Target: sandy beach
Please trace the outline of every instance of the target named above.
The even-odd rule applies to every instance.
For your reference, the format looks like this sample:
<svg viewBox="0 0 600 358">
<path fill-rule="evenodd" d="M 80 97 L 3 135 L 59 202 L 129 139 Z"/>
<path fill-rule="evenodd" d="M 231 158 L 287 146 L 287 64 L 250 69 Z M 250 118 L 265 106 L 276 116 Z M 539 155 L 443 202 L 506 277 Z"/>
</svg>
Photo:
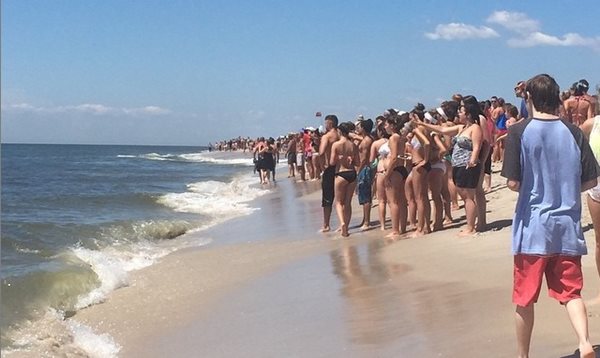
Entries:
<svg viewBox="0 0 600 358">
<path fill-rule="evenodd" d="M 360 206 L 355 202 L 351 236 L 343 239 L 335 233 L 319 234 L 321 224 L 320 187 L 318 182 L 295 183 L 281 176 L 273 193 L 257 199 L 260 210 L 248 216 L 232 220 L 209 231 L 214 243 L 204 247 L 177 252 L 164 258 L 157 264 L 132 274 L 129 286 L 113 292 L 106 302 L 80 311 L 71 319 L 89 326 L 98 334 L 108 333 L 120 347 L 119 357 L 476 357 L 510 357 L 516 355 L 511 297 L 512 283 L 512 257 L 510 253 L 510 227 L 516 194 L 505 189 L 502 178 L 495 172 L 492 191 L 488 196 L 488 219 L 490 230 L 472 237 L 457 237 L 458 228 L 464 221 L 464 210 L 455 211 L 456 227 L 422 237 L 388 241 L 379 229 L 361 232 L 355 227 L 360 221 Z M 547 295 L 544 287 L 538 305 L 531 354 L 535 357 L 575 357 L 576 341 L 564 309 Z M 586 233 L 590 254 L 583 258 L 585 285 L 583 295 L 587 303 L 592 343 L 600 343 L 600 306 L 597 299 L 600 287 L 593 258 L 594 235 L 584 206 Z M 331 224 L 338 225 L 335 216 Z"/>
</svg>

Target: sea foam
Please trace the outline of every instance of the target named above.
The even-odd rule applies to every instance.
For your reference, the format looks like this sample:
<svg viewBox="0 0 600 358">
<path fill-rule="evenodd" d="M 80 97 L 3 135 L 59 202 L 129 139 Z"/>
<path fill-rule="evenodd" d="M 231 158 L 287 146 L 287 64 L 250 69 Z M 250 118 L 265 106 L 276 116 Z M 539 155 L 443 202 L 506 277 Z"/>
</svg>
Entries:
<svg viewBox="0 0 600 358">
<path fill-rule="evenodd" d="M 199 153 L 169 154 L 149 153 L 138 155 L 117 155 L 117 158 L 134 158 L 159 161 L 193 162 L 204 163 L 209 163 L 223 165 L 238 165 L 253 166 L 254 164 L 252 158 L 217 158 L 212 154 L 205 152 L 201 152 Z"/>
<path fill-rule="evenodd" d="M 247 215 L 258 209 L 250 206 L 248 202 L 270 191 L 252 186 L 258 180 L 250 176 L 236 177 L 229 183 L 214 181 L 209 181 L 193 183 L 187 185 L 188 191 L 183 193 L 169 193 L 158 198 L 158 202 L 179 212 L 195 213 L 205 215 L 209 217 L 213 225 L 238 216 Z"/>
</svg>

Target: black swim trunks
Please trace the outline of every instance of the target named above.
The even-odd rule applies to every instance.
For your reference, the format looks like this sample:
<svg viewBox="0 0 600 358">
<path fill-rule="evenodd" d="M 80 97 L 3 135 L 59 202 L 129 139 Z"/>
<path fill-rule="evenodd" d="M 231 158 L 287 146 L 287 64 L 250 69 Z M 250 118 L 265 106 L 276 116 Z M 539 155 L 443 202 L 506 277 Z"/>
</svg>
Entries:
<svg viewBox="0 0 600 358">
<path fill-rule="evenodd" d="M 323 171 L 321 184 L 322 188 L 322 207 L 329 207 L 333 206 L 334 198 L 334 190 L 335 170 L 335 166 L 330 166 Z"/>
</svg>

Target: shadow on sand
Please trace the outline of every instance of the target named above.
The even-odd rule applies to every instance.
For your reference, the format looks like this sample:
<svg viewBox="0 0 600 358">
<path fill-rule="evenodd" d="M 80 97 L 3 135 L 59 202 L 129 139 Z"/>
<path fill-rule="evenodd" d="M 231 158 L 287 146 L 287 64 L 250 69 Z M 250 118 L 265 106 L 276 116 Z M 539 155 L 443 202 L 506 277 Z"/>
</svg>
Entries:
<svg viewBox="0 0 600 358">
<path fill-rule="evenodd" d="M 578 358 L 580 357 L 579 350 L 577 350 L 572 354 L 559 357 L 561 358 Z M 593 347 L 595 352 L 595 356 L 596 358 L 600 358 L 600 345 L 594 345 Z"/>
</svg>

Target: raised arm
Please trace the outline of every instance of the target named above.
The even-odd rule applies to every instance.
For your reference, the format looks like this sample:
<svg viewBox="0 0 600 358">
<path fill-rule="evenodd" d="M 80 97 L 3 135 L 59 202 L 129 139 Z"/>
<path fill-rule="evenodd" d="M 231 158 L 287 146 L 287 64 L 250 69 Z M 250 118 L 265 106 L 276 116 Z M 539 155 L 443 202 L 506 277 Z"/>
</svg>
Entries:
<svg viewBox="0 0 600 358">
<path fill-rule="evenodd" d="M 422 122 L 418 122 L 417 124 L 437 133 L 444 134 L 444 135 L 453 136 L 459 133 L 459 132 L 462 127 L 462 125 L 447 126 L 433 125 L 426 123 Z"/>
</svg>

